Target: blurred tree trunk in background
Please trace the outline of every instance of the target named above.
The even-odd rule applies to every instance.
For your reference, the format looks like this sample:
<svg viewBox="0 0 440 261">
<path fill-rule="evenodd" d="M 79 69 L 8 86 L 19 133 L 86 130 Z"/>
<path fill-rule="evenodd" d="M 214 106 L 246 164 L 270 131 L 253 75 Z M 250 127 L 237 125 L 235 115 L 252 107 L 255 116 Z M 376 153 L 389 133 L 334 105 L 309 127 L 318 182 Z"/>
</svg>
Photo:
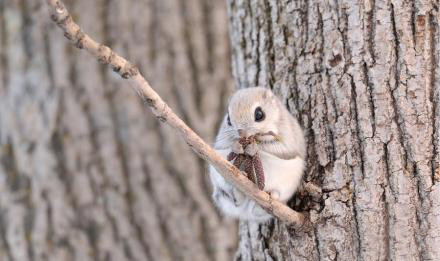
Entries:
<svg viewBox="0 0 440 261">
<path fill-rule="evenodd" d="M 197 158 L 175 132 L 165 125 L 159 123 L 130 88 L 119 77 L 88 54 L 73 47 L 49 18 L 45 1 L 25 0 L 0 0 L 0 260 L 230 260 L 236 250 L 238 235 L 236 223 L 221 219 L 211 202 L 204 161 Z M 157 0 L 127 1 L 105 0 L 69 0 L 65 4 L 86 32 L 99 41 L 108 45 L 137 65 L 154 87 L 188 124 L 205 139 L 212 141 L 224 111 L 226 98 L 232 89 L 226 2 L 206 0 Z"/>
<path fill-rule="evenodd" d="M 308 164 L 305 180 L 320 184 L 324 192 L 320 210 L 310 210 L 315 230 L 305 233 L 298 233 L 277 222 L 262 226 L 240 223 L 240 247 L 237 254 L 237 260 L 440 260 L 440 158 L 439 154 L 440 124 L 440 50 L 438 1 L 373 1 L 322 1 L 228 0 L 232 45 L 233 73 L 238 87 L 261 85 L 271 87 L 283 100 L 293 114 L 298 117 L 305 129 L 308 143 Z"/>
</svg>

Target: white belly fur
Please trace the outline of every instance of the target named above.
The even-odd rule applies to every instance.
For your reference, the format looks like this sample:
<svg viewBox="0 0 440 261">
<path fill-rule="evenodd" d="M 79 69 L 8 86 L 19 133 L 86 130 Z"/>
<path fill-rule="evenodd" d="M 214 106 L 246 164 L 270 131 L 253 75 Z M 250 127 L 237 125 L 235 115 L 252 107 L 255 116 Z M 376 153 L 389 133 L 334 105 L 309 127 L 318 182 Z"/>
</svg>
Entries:
<svg viewBox="0 0 440 261">
<path fill-rule="evenodd" d="M 279 200 L 283 202 L 287 202 L 293 195 L 300 184 L 304 166 L 304 161 L 298 157 L 288 160 L 281 159 L 271 154 L 261 152 L 260 154 L 265 176 L 265 184 L 264 191 L 270 192 L 273 191 L 279 193 Z"/>
</svg>

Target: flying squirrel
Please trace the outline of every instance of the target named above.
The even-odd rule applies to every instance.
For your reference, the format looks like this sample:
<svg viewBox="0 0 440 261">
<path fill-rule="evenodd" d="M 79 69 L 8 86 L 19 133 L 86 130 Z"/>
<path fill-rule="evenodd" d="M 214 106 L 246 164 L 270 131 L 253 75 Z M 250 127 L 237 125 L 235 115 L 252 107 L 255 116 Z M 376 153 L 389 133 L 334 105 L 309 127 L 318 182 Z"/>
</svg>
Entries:
<svg viewBox="0 0 440 261">
<path fill-rule="evenodd" d="M 230 158 L 231 153 L 253 155 L 257 152 L 264 171 L 264 186 L 263 190 L 269 193 L 271 197 L 285 203 L 290 199 L 299 187 L 303 173 L 305 162 L 306 147 L 303 132 L 298 122 L 270 89 L 258 87 L 237 90 L 230 99 L 228 111 L 223 120 L 213 148 L 225 158 Z M 249 198 L 224 179 L 212 165 L 209 169 L 213 190 L 213 199 L 218 208 L 226 215 L 244 220 L 250 220 L 258 222 L 264 222 L 269 220 L 273 217 L 263 209 L 254 201 Z M 240 141 L 250 137 L 257 141 L 244 148 L 240 145 Z"/>
</svg>

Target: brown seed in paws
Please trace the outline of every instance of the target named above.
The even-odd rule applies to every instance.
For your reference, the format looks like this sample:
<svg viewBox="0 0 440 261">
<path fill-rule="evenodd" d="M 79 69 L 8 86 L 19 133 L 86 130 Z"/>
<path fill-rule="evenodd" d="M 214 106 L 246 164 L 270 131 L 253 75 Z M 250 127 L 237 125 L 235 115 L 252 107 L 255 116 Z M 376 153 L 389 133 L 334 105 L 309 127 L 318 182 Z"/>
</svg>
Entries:
<svg viewBox="0 0 440 261">
<path fill-rule="evenodd" d="M 265 185 L 264 169 L 263 168 L 260 158 L 258 154 L 257 154 L 253 157 L 252 158 L 252 164 L 254 168 L 257 180 L 257 185 L 260 190 L 263 190 Z"/>
<path fill-rule="evenodd" d="M 252 158 L 248 156 L 245 156 L 246 158 L 243 164 L 244 166 L 244 170 L 246 173 L 249 180 L 255 184 L 256 184 L 256 182 L 254 174 L 254 169 L 253 165 Z"/>
<path fill-rule="evenodd" d="M 227 157 L 227 160 L 230 161 L 234 160 L 237 156 L 239 154 L 233 153 L 235 152 L 230 152 Z"/>
<path fill-rule="evenodd" d="M 246 159 L 245 155 L 241 154 L 238 154 L 238 155 L 235 160 L 233 165 L 239 169 L 241 170 L 241 167 L 243 163 Z"/>
</svg>

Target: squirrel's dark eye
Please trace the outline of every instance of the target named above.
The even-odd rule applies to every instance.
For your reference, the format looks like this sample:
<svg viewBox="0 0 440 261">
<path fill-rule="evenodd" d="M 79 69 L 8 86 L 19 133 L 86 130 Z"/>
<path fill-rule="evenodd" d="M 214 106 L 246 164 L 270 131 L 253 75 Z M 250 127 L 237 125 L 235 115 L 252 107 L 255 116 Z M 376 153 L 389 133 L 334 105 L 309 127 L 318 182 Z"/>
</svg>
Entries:
<svg viewBox="0 0 440 261">
<path fill-rule="evenodd" d="M 227 124 L 230 126 L 232 126 L 229 115 L 228 113 L 227 120 Z"/>
<path fill-rule="evenodd" d="M 256 122 L 260 122 L 264 120 L 265 118 L 265 114 L 261 108 L 262 107 L 258 107 L 255 109 L 254 116 Z"/>
</svg>

